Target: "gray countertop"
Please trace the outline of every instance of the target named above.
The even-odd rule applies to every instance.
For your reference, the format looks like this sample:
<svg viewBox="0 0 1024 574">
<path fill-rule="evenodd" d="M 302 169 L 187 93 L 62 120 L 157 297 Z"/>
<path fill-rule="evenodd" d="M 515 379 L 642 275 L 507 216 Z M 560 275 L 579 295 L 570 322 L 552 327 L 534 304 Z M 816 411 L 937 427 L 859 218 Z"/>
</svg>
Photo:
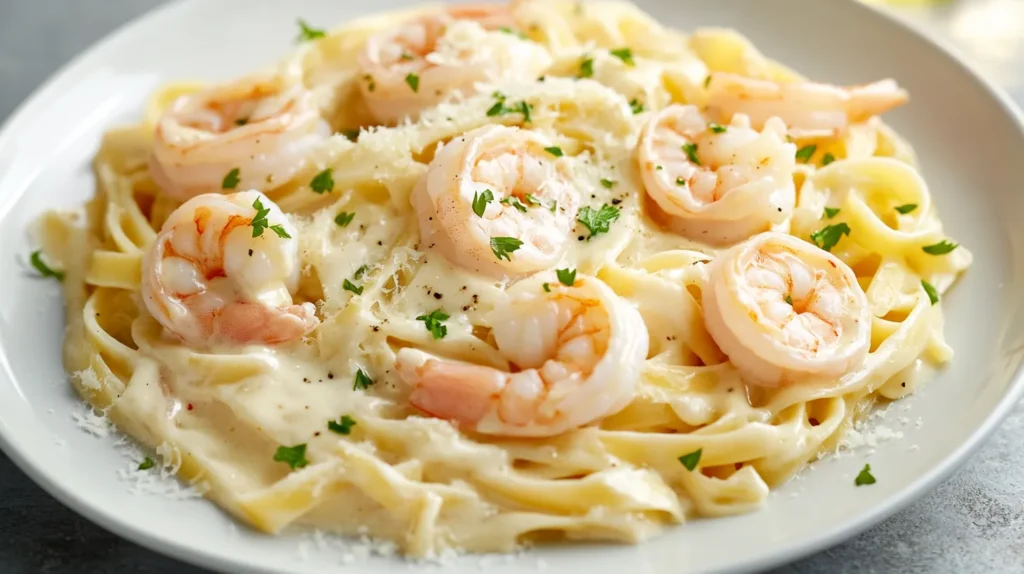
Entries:
<svg viewBox="0 0 1024 574">
<path fill-rule="evenodd" d="M 776 569 L 773 574 L 824 572 L 1024 572 L 1024 402 L 1015 409 L 986 445 L 944 484 L 907 509 L 852 540 L 795 563 Z M 0 573 L 135 572 L 189 574 L 205 572 L 149 551 L 109 533 L 71 512 L 35 485 L 4 456 L 0 454 Z M 121 24 L 151 9 L 165 0 L 79 0 L 51 1 L 0 0 L 0 121 L 61 65 Z M 950 0 L 932 8 L 900 8 L 895 10 L 960 49 L 989 77 L 1008 90 L 1018 103 L 1024 104 L 1024 0 Z"/>
</svg>

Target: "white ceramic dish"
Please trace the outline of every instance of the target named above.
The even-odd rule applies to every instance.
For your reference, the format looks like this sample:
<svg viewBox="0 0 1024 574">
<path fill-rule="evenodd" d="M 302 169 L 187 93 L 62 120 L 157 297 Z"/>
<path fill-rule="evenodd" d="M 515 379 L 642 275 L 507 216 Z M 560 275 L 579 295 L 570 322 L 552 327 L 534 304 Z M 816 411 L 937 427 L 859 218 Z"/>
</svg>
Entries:
<svg viewBox="0 0 1024 574">
<path fill-rule="evenodd" d="M 546 549 L 509 563 L 498 561 L 487 567 L 492 572 L 520 571 L 544 561 L 553 571 L 657 573 L 757 570 L 791 560 L 847 538 L 891 514 L 942 480 L 984 439 L 1024 391 L 1019 370 L 1024 337 L 1019 293 L 1024 292 L 1024 229 L 1017 220 L 1024 211 L 1024 133 L 1020 116 L 1007 99 L 973 73 L 961 60 L 907 28 L 856 2 L 647 0 L 638 3 L 672 26 L 725 25 L 744 31 L 765 53 L 815 78 L 844 84 L 894 76 L 912 93 L 912 103 L 886 118 L 914 144 L 950 235 L 971 247 L 977 261 L 947 298 L 947 335 L 957 354 L 951 366 L 919 394 L 894 407 L 920 426 L 887 423 L 907 436 L 879 446 L 876 452 L 823 461 L 778 492 L 762 512 L 741 517 L 693 522 L 639 546 L 568 546 Z M 175 78 L 218 79 L 240 74 L 285 54 L 296 32 L 295 17 L 327 26 L 373 10 L 394 9 L 411 3 L 403 0 L 377 0 L 371 4 L 325 0 L 224 0 L 215 3 L 193 0 L 169 5 L 120 30 L 76 60 L 32 96 L 0 132 L 0 276 L 0 419 L 0 444 L 17 464 L 58 499 L 106 528 L 156 550 L 208 567 L 236 571 L 283 572 L 327 572 L 342 568 L 340 553 L 312 551 L 304 561 L 299 554 L 313 545 L 296 537 L 272 538 L 252 533 L 203 500 L 179 501 L 133 494 L 115 472 L 129 464 L 111 443 L 82 433 L 70 416 L 83 408 L 62 372 L 59 347 L 64 322 L 57 284 L 32 277 L 21 265 L 30 249 L 25 226 L 45 208 L 78 204 L 94 192 L 89 163 L 105 128 L 137 118 L 146 95 L 160 82 Z M 374 558 L 353 567 L 367 573 L 407 572 L 407 565 L 392 559 Z M 868 461 L 879 481 L 871 487 L 854 488 L 853 476 Z M 457 573 L 479 570 L 480 558 L 464 558 L 444 570 Z"/>
</svg>

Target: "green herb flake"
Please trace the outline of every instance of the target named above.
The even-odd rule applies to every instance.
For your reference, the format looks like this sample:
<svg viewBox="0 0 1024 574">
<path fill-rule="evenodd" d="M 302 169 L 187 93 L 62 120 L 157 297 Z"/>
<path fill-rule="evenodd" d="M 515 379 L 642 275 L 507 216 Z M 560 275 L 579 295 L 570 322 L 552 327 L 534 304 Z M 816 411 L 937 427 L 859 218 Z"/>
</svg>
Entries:
<svg viewBox="0 0 1024 574">
<path fill-rule="evenodd" d="M 931 255 L 944 255 L 952 252 L 959 245 L 947 240 L 943 240 L 938 243 L 922 247 L 923 251 Z"/>
<path fill-rule="evenodd" d="M 635 61 L 634 61 L 631 49 L 627 47 L 613 50 L 610 50 L 610 54 L 615 57 L 621 60 L 625 64 L 632 67 L 635 66 Z"/>
<path fill-rule="evenodd" d="M 450 318 L 443 310 L 437 309 L 426 315 L 419 315 L 416 319 L 424 322 L 426 328 L 432 335 L 435 340 L 444 338 L 447 333 L 447 329 L 443 322 Z"/>
<path fill-rule="evenodd" d="M 513 237 L 493 237 L 490 241 L 491 250 L 499 260 L 505 259 L 511 261 L 510 254 L 516 251 L 523 245 L 523 241 Z"/>
<path fill-rule="evenodd" d="M 307 41 L 311 41 L 325 37 L 326 33 L 324 30 L 311 27 L 302 19 L 298 19 L 297 22 L 300 28 L 300 32 L 295 41 L 299 43 Z"/>
<path fill-rule="evenodd" d="M 560 269 L 556 270 L 556 274 L 559 281 L 563 284 L 570 287 L 574 285 L 576 274 L 577 273 L 575 269 Z"/>
<path fill-rule="evenodd" d="M 712 79 L 712 75 L 707 75 L 704 81 L 704 88 L 707 89 L 710 85 Z"/>
<path fill-rule="evenodd" d="M 357 295 L 361 295 L 363 292 L 363 286 L 357 286 L 347 279 L 345 279 L 343 283 L 343 289 L 351 292 Z"/>
<path fill-rule="evenodd" d="M 403 61 L 410 61 L 414 60 L 414 56 L 413 56 L 407 52 L 402 51 L 404 52 L 400 55 L 400 60 Z"/>
<path fill-rule="evenodd" d="M 517 36 L 521 39 L 528 39 L 525 33 L 515 30 L 512 28 L 507 26 L 503 26 L 498 28 L 498 30 L 504 33 Z"/>
<path fill-rule="evenodd" d="M 333 191 L 335 183 L 333 179 L 333 168 L 327 168 L 320 172 L 311 180 L 310 184 L 311 190 L 318 194 L 321 194 Z"/>
<path fill-rule="evenodd" d="M 352 277 L 356 280 L 360 280 L 365 274 L 369 269 L 368 265 L 364 264 L 357 269 Z"/>
<path fill-rule="evenodd" d="M 151 458 L 147 456 L 137 467 L 138 470 L 147 470 L 153 468 L 155 464 Z"/>
<path fill-rule="evenodd" d="M 552 155 L 556 157 L 563 157 L 563 152 L 560 147 L 556 146 L 552 146 L 544 148 L 545 151 Z"/>
<path fill-rule="evenodd" d="M 864 468 L 860 472 L 855 479 L 855 486 L 870 485 L 876 483 L 876 479 L 871 473 L 871 469 L 870 464 L 865 464 Z"/>
<path fill-rule="evenodd" d="M 526 201 L 531 205 L 536 206 L 543 206 L 542 202 L 532 194 L 527 193 L 525 196 Z"/>
<path fill-rule="evenodd" d="M 895 207 L 896 211 L 901 214 L 908 214 L 914 211 L 918 207 L 917 204 L 906 204 L 899 206 Z"/>
<path fill-rule="evenodd" d="M 373 75 L 367 74 L 362 77 L 368 82 L 367 86 L 367 90 L 371 93 L 375 91 L 376 84 Z"/>
<path fill-rule="evenodd" d="M 52 277 L 62 282 L 65 276 L 64 272 L 52 269 L 42 259 L 42 254 L 40 250 L 35 250 L 30 255 L 30 263 L 35 270 L 39 273 L 41 277 L 46 278 Z"/>
<path fill-rule="evenodd" d="M 327 424 L 328 430 L 343 435 L 349 435 L 353 427 L 357 424 L 355 420 L 348 415 L 343 415 L 338 421 L 330 420 Z"/>
<path fill-rule="evenodd" d="M 796 159 L 804 163 L 807 163 L 816 151 L 818 146 L 815 144 L 810 144 L 805 146 L 798 149 L 795 155 Z"/>
<path fill-rule="evenodd" d="M 513 196 L 502 199 L 499 203 L 511 206 L 521 212 L 527 212 L 527 207 L 517 198 Z"/>
<path fill-rule="evenodd" d="M 235 189 L 239 185 L 240 181 L 240 168 L 234 168 L 225 175 L 222 181 L 222 189 Z"/>
<path fill-rule="evenodd" d="M 339 132 L 349 140 L 354 142 L 358 141 L 360 133 L 360 129 L 346 129 Z"/>
<path fill-rule="evenodd" d="M 367 389 L 374 384 L 374 380 L 370 378 L 364 370 L 360 368 L 357 371 L 354 378 L 353 390 L 363 390 Z"/>
<path fill-rule="evenodd" d="M 925 280 L 922 280 L 921 283 L 922 287 L 926 293 L 932 306 L 939 302 L 940 298 L 938 293 L 935 287 Z"/>
<path fill-rule="evenodd" d="M 609 231 L 611 223 L 619 218 L 620 214 L 620 210 L 610 205 L 604 204 L 598 209 L 594 209 L 588 206 L 582 208 L 579 212 L 577 220 L 588 229 L 590 233 L 589 238 Z"/>
<path fill-rule="evenodd" d="M 644 104 L 637 99 L 635 97 L 629 101 L 629 105 L 632 113 L 635 115 L 642 113 L 645 109 Z"/>
<path fill-rule="evenodd" d="M 617 182 L 609 179 L 602 179 L 601 178 L 600 183 L 603 187 L 607 189 L 611 189 L 615 186 Z"/>
<path fill-rule="evenodd" d="M 840 240 L 843 235 L 849 236 L 851 231 L 849 227 L 846 223 L 840 223 L 827 226 L 818 231 L 811 233 L 810 238 L 815 245 L 826 251 L 830 251 Z"/>
<path fill-rule="evenodd" d="M 684 151 L 691 162 L 699 166 L 701 163 L 700 159 L 698 155 L 698 148 L 697 143 L 689 142 L 682 145 L 682 150 Z"/>
<path fill-rule="evenodd" d="M 249 117 L 246 117 L 242 118 L 237 118 L 234 122 L 236 126 L 242 126 L 246 125 L 249 121 Z"/>
<path fill-rule="evenodd" d="M 688 183 L 686 179 L 681 177 L 677 177 L 675 183 L 679 186 L 684 186 Z"/>
<path fill-rule="evenodd" d="M 551 292 L 550 285 L 548 282 L 546 282 L 542 284 L 542 286 L 545 292 Z"/>
<path fill-rule="evenodd" d="M 716 123 L 709 123 L 708 127 L 711 132 L 718 134 L 723 133 L 727 131 L 726 127 Z"/>
<path fill-rule="evenodd" d="M 823 219 L 832 219 L 840 212 L 840 208 L 826 207 L 824 209 Z"/>
<path fill-rule="evenodd" d="M 475 193 L 472 204 L 472 209 L 477 216 L 482 217 L 486 211 L 486 207 L 489 202 L 493 201 L 494 197 L 492 192 L 490 189 L 486 189 L 482 192 Z"/>
<path fill-rule="evenodd" d="M 418 93 L 419 81 L 419 76 L 414 73 L 409 73 L 405 78 L 405 82 L 407 83 L 414 93 Z"/>
<path fill-rule="evenodd" d="M 253 218 L 250 225 L 253 227 L 253 238 L 260 237 L 266 228 L 270 227 L 267 217 L 271 210 L 267 208 L 261 202 L 259 197 L 257 197 L 252 205 L 253 208 L 256 209 L 256 214 Z"/>
<path fill-rule="evenodd" d="M 792 305 L 793 304 L 792 299 L 790 295 L 787 295 L 785 298 L 785 302 L 790 305 Z"/>
<path fill-rule="evenodd" d="M 679 462 L 689 471 L 693 472 L 696 468 L 701 458 L 702 452 L 702 448 L 695 451 L 678 457 Z"/>
<path fill-rule="evenodd" d="M 305 457 L 306 449 L 306 444 L 299 444 L 290 447 L 282 446 L 278 447 L 273 457 L 273 461 L 283 462 L 289 465 L 292 470 L 307 466 L 309 462 Z"/>
<path fill-rule="evenodd" d="M 823 155 L 822 162 L 822 166 L 826 166 L 834 162 L 835 158 L 833 154 L 828 152 Z"/>
<path fill-rule="evenodd" d="M 334 221 L 338 226 L 345 227 L 349 225 L 354 218 L 356 214 L 353 212 L 339 212 L 334 219 Z"/>
<path fill-rule="evenodd" d="M 269 227 L 277 235 L 281 238 L 286 239 L 290 239 L 291 237 L 282 225 L 277 224 Z"/>
<path fill-rule="evenodd" d="M 593 76 L 594 71 L 593 66 L 594 62 L 592 58 L 587 58 L 581 61 L 580 66 L 578 77 L 581 78 L 589 78 Z"/>
</svg>

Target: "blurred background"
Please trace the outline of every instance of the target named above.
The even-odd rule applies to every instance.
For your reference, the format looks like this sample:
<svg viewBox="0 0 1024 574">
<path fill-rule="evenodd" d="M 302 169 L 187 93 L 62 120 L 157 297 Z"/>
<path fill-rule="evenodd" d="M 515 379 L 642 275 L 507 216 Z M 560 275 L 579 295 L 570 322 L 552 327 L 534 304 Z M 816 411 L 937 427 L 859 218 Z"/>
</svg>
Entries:
<svg viewBox="0 0 1024 574">
<path fill-rule="evenodd" d="M 1024 442 L 1024 407 L 1021 403 L 989 441 L 952 478 L 922 500 L 851 541 L 776 570 L 771 574 L 792 574 L 865 572 L 936 573 L 1024 573 Z M 158 555 L 112 535 L 76 515 L 37 487 L 0 453 L 0 573 L 114 573 L 199 574 L 203 571 Z M 157 0 L 0 0 L 0 122 L 64 63 L 119 26 L 166 2 Z M 1024 0 L 805 0 L 819 2 L 865 1 L 953 47 L 985 76 L 1007 91 L 1019 105 L 1024 105 Z"/>
</svg>

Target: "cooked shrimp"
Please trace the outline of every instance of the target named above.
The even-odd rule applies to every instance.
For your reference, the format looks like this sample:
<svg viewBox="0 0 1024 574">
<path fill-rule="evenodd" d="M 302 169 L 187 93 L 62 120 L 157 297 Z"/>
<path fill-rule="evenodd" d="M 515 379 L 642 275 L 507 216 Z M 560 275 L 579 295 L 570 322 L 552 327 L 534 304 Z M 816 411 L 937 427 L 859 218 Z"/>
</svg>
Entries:
<svg viewBox="0 0 1024 574">
<path fill-rule="evenodd" d="M 149 313 L 170 332 L 191 346 L 200 347 L 216 344 L 281 343 L 301 337 L 318 325 L 313 303 L 293 304 L 291 296 L 298 284 L 300 268 L 296 230 L 282 211 L 258 190 L 227 194 L 207 194 L 194 197 L 175 210 L 165 222 L 153 246 L 143 259 L 142 296 Z"/>
<path fill-rule="evenodd" d="M 197 93 L 180 97 L 160 119 L 155 128 L 153 151 L 150 160 L 150 172 L 156 184 L 169 195 L 183 201 L 202 193 L 214 193 L 240 189 L 273 189 L 285 183 L 305 166 L 307 152 L 330 134 L 330 127 L 321 117 L 312 100 L 312 93 L 286 73 L 254 76 Z M 226 180 L 232 173 L 235 185 L 229 187 Z"/>
<path fill-rule="evenodd" d="M 793 236 L 769 232 L 756 236 L 720 254 L 709 266 L 709 282 L 702 295 L 706 327 L 720 348 L 749 383 L 772 387 L 818 377 L 839 377 L 862 363 L 869 349 L 871 321 L 867 298 L 852 270 L 835 256 Z"/>
<path fill-rule="evenodd" d="M 795 204 L 794 176 L 796 145 L 785 142 L 785 125 L 777 117 L 768 121 L 760 133 L 751 128 L 746 116 L 736 115 L 728 127 L 710 123 L 695 106 L 671 105 L 655 115 L 644 128 L 638 148 L 638 160 L 646 191 L 657 207 L 652 214 L 675 232 L 692 239 L 715 244 L 732 243 L 769 229 L 785 229 Z"/>
<path fill-rule="evenodd" d="M 749 116 L 754 127 L 759 129 L 772 117 L 779 117 L 785 122 L 792 137 L 826 137 L 838 135 L 850 125 L 859 123 L 904 104 L 909 96 L 894 80 L 888 79 L 868 84 L 844 87 L 810 82 L 781 83 L 768 80 L 750 78 L 730 73 L 713 73 L 708 86 L 709 92 L 708 109 L 726 121 L 737 113 Z"/>
<path fill-rule="evenodd" d="M 435 156 L 427 172 L 412 192 L 411 201 L 417 213 L 423 246 L 435 246 L 452 262 L 472 270 L 497 277 L 523 275 L 550 268 L 558 263 L 569 240 L 579 204 L 579 193 L 575 188 L 568 158 L 557 158 L 544 150 L 554 144 L 538 133 L 511 127 L 488 125 L 466 133 L 450 141 Z"/>
<path fill-rule="evenodd" d="M 508 290 L 506 300 L 491 313 L 490 322 L 498 349 L 514 367 L 512 372 L 441 358 L 408 347 L 399 351 L 395 366 L 401 378 L 413 387 L 410 397 L 411 405 L 432 416 L 451 420 L 466 428 L 483 434 L 517 436 L 551 436 L 581 427 L 618 412 L 631 401 L 648 349 L 648 333 L 638 312 L 600 280 L 589 276 L 577 276 L 572 286 L 563 285 L 551 272 L 520 282 Z"/>
<path fill-rule="evenodd" d="M 470 5 L 448 8 L 445 12 L 420 18 L 370 38 L 357 59 L 363 75 L 360 87 L 369 110 L 379 123 L 394 124 L 407 117 L 415 120 L 421 110 L 434 106 L 455 91 L 468 95 L 476 91 L 475 82 L 502 80 L 524 82 L 532 82 L 552 63 L 551 57 L 541 45 L 519 37 L 514 29 L 516 25 L 506 6 Z"/>
</svg>

